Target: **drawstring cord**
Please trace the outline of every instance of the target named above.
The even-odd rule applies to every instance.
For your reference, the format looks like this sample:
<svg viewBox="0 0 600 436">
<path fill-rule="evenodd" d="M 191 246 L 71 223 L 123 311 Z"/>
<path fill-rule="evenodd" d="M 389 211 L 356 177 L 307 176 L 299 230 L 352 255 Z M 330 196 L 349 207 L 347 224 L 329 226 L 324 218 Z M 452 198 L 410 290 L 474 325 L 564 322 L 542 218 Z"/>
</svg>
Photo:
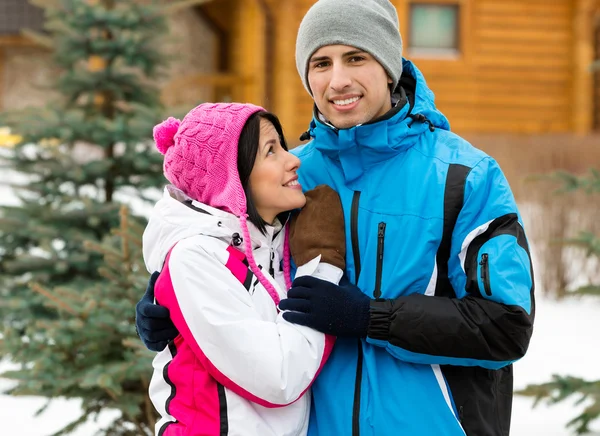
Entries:
<svg viewBox="0 0 600 436">
<path fill-rule="evenodd" d="M 427 123 L 430 131 L 434 132 L 436 127 L 427 117 L 420 113 L 416 114 L 408 114 L 407 117 L 413 119 L 408 125 L 409 128 L 411 128 L 413 123 L 416 122 Z M 301 134 L 299 141 L 308 141 L 311 137 L 310 133 L 310 129 Z M 337 130 L 335 127 L 330 125 L 333 129 Z"/>
<path fill-rule="evenodd" d="M 303 132 L 299 138 L 300 141 L 306 141 L 310 139 L 310 130 L 306 130 L 308 131 Z"/>
<path fill-rule="evenodd" d="M 276 306 L 278 306 L 280 299 L 279 295 L 272 283 L 270 283 L 256 263 L 253 255 L 251 241 L 247 221 L 248 216 L 245 213 L 240 215 L 239 219 L 241 227 L 242 233 L 240 244 L 245 243 L 245 253 L 250 269 L 258 279 L 259 281 L 267 291 L 273 300 Z"/>
<path fill-rule="evenodd" d="M 412 119 L 412 122 L 407 127 L 411 128 L 413 123 L 416 122 L 427 123 L 431 132 L 435 132 L 435 127 L 433 123 L 425 116 L 423 114 L 417 113 L 419 114 L 409 114 L 408 117 Z"/>
</svg>

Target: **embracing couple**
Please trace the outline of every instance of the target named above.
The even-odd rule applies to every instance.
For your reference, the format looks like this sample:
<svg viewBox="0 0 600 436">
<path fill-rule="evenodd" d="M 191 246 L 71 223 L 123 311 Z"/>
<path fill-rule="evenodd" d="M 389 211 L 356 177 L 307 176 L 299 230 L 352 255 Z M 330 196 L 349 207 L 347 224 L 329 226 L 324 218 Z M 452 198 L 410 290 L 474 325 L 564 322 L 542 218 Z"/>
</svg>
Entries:
<svg viewBox="0 0 600 436">
<path fill-rule="evenodd" d="M 492 436 L 509 435 L 512 395 L 512 363 L 526 354 L 535 315 L 533 273 L 522 221 L 509 186 L 496 161 L 451 132 L 447 120 L 434 104 L 434 97 L 416 66 L 403 58 L 396 8 L 387 0 L 320 0 L 307 12 L 299 28 L 296 46 L 297 71 L 315 103 L 313 119 L 305 136 L 310 142 L 289 152 L 278 117 L 250 104 L 201 104 L 180 120 L 170 118 L 154 128 L 155 143 L 164 156 L 164 174 L 171 183 L 155 208 L 144 235 L 144 258 L 152 275 L 147 292 L 137 306 L 137 328 L 146 346 L 157 352 L 149 395 L 162 417 L 156 426 L 156 435 L 355 436 L 359 435 Z"/>
</svg>

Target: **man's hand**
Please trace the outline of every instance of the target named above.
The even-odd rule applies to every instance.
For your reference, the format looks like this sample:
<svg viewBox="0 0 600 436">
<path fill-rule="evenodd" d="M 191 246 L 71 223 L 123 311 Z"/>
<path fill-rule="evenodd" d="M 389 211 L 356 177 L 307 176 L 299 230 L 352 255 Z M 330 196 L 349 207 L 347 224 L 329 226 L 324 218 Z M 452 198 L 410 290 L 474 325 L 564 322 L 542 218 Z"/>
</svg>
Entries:
<svg viewBox="0 0 600 436">
<path fill-rule="evenodd" d="M 141 299 L 136 305 L 136 329 L 141 340 L 148 349 L 156 352 L 161 351 L 167 346 L 168 342 L 174 339 L 179 333 L 172 322 L 169 316 L 169 310 L 161 305 L 154 304 L 154 286 L 160 272 L 154 272 L 151 276 L 145 293 Z"/>
<path fill-rule="evenodd" d="M 286 299 L 280 300 L 279 309 L 286 311 L 282 317 L 290 322 L 310 327 L 324 333 L 340 337 L 366 337 L 370 318 L 370 298 L 357 287 L 351 284 L 345 279 L 338 285 L 309 276 L 304 276 L 294 280 Z"/>
</svg>

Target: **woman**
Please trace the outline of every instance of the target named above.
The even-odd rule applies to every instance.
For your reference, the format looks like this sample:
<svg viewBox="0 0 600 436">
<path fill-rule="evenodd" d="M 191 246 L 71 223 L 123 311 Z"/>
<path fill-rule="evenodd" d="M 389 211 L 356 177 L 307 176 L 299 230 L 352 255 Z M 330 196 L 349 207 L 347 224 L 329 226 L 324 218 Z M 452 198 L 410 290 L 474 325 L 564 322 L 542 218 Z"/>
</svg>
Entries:
<svg viewBox="0 0 600 436">
<path fill-rule="evenodd" d="M 326 360 L 333 344 L 333 339 L 314 330 L 285 321 L 277 307 L 290 285 L 290 260 L 287 225 L 282 224 L 290 211 L 305 206 L 306 199 L 297 180 L 298 159 L 288 152 L 279 120 L 256 105 L 234 104 L 203 104 L 190 111 L 182 121 L 170 118 L 154 128 L 157 149 L 164 154 L 164 174 L 172 184 L 165 189 L 164 196 L 156 205 L 143 237 L 145 263 L 149 271 L 161 271 L 155 285 L 156 302 L 167 308 L 180 335 L 154 358 L 150 397 L 162 417 L 156 426 L 156 435 L 244 435 L 277 436 L 306 434 L 310 405 L 310 395 L 304 395 Z M 322 256 L 315 258 L 307 272 L 338 283 L 344 267 L 343 251 L 329 250 L 331 239 Z M 298 258 L 316 253 L 313 243 L 299 250 Z M 338 222 L 331 222 L 335 228 L 344 228 L 340 204 Z M 344 240 L 341 234 L 339 246 L 343 249 Z"/>
</svg>

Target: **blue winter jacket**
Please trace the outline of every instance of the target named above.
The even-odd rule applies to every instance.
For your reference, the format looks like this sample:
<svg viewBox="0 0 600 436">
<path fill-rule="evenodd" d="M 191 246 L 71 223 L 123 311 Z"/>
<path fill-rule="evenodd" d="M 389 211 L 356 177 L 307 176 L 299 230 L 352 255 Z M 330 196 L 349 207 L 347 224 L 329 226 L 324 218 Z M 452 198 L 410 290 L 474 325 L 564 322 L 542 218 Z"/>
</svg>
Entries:
<svg viewBox="0 0 600 436">
<path fill-rule="evenodd" d="M 523 356 L 529 343 L 534 315 L 533 272 L 521 218 L 507 181 L 495 160 L 449 131 L 448 121 L 434 105 L 434 96 L 416 66 L 406 60 L 400 86 L 409 99 L 380 120 L 340 131 L 314 117 L 309 132 L 313 141 L 292 151 L 301 159 L 300 182 L 306 191 L 322 183 L 333 187 L 341 197 L 346 222 L 347 276 L 366 294 L 372 297 L 369 333 L 366 339 L 339 338 L 329 359 L 314 385 L 309 434 L 321 436 L 452 435 L 508 435 L 512 397 L 512 362 Z"/>
</svg>

